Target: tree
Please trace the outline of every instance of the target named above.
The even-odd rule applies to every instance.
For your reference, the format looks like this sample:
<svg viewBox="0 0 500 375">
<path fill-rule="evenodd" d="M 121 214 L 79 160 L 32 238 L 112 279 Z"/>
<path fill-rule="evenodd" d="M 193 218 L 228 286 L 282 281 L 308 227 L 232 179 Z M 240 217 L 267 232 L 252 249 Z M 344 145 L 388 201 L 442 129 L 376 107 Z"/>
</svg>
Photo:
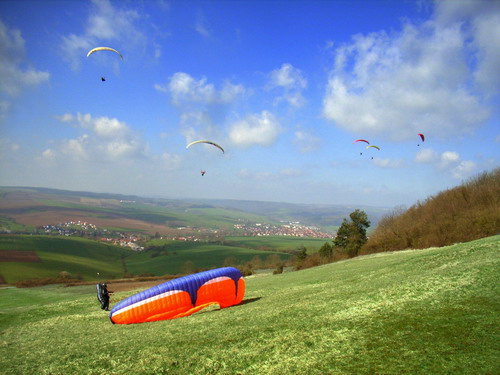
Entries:
<svg viewBox="0 0 500 375">
<path fill-rule="evenodd" d="M 319 253 L 322 258 L 331 259 L 333 254 L 333 247 L 327 242 L 325 242 L 321 247 L 319 250 Z"/>
<path fill-rule="evenodd" d="M 300 245 L 297 249 L 297 254 L 296 256 L 299 261 L 304 261 L 307 257 L 308 256 L 306 247 L 304 245 Z"/>
<path fill-rule="evenodd" d="M 357 256 L 360 249 L 367 241 L 366 230 L 370 225 L 367 215 L 364 211 L 357 209 L 350 214 L 350 220 L 344 219 L 337 233 L 337 235 L 333 242 L 335 247 L 344 252 L 350 257 Z"/>
</svg>

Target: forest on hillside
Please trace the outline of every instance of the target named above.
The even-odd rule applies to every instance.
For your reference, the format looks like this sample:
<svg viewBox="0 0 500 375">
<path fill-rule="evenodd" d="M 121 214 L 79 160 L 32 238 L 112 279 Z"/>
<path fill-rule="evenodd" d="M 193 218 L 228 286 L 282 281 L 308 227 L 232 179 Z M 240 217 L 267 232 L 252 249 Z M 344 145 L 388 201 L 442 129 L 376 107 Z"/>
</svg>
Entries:
<svg viewBox="0 0 500 375">
<path fill-rule="evenodd" d="M 491 171 L 482 173 L 454 188 L 446 190 L 415 204 L 407 209 L 397 208 L 382 218 L 366 243 L 361 249 L 360 254 L 399 250 L 414 248 L 419 249 L 437 246 L 444 246 L 473 240 L 493 235 L 500 233 L 500 167 Z"/>
</svg>

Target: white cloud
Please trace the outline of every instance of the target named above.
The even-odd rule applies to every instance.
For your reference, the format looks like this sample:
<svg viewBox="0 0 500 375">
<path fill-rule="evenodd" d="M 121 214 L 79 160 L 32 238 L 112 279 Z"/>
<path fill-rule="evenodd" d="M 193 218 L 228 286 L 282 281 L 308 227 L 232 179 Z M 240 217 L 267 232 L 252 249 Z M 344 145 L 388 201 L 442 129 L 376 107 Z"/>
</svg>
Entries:
<svg viewBox="0 0 500 375">
<path fill-rule="evenodd" d="M 440 161 L 440 166 L 441 168 L 445 168 L 452 164 L 456 163 L 460 161 L 460 155 L 456 152 L 450 151 L 446 151 L 441 154 Z"/>
<path fill-rule="evenodd" d="M 246 147 L 254 145 L 268 146 L 274 143 L 282 129 L 276 117 L 271 113 L 267 111 L 263 111 L 259 114 L 254 114 L 249 116 L 242 120 L 236 122 L 230 126 L 229 135 L 230 141 L 237 146 Z"/>
<path fill-rule="evenodd" d="M 488 118 L 489 112 L 481 100 L 481 96 L 473 93 L 470 83 L 475 73 L 468 64 L 467 56 L 472 50 L 459 18 L 445 24 L 434 19 L 418 25 L 406 24 L 400 32 L 396 33 L 377 32 L 366 35 L 356 35 L 350 44 L 337 48 L 335 55 L 335 65 L 330 75 L 323 103 L 323 114 L 338 126 L 359 134 L 385 134 L 394 139 L 408 139 L 420 132 L 429 133 L 437 137 L 446 137 L 472 132 Z M 480 68 L 484 58 L 477 63 Z M 437 2 L 441 4 L 454 2 Z M 481 48 L 476 42 L 476 48 Z"/>
<path fill-rule="evenodd" d="M 93 0 L 91 10 L 86 22 L 85 31 L 81 34 L 71 34 L 62 36 L 61 52 L 64 60 L 68 62 L 75 71 L 79 68 L 82 60 L 82 56 L 85 56 L 90 49 L 102 43 L 112 43 L 115 48 L 121 51 L 127 46 L 130 48 L 137 45 L 144 45 L 147 39 L 135 24 L 135 22 L 142 17 L 137 11 L 133 10 L 114 7 L 109 0 Z"/>
<path fill-rule="evenodd" d="M 18 96 L 27 86 L 36 86 L 49 80 L 50 76 L 48 72 L 39 71 L 31 67 L 25 67 L 27 61 L 26 57 L 25 42 L 19 30 L 8 28 L 0 19 L 0 95 L 4 96 L 13 97 Z M 2 99 L 1 103 L 0 114 L 5 114 L 10 106 L 10 102 Z"/>
<path fill-rule="evenodd" d="M 375 157 L 373 161 L 374 164 L 382 168 L 387 168 L 391 169 L 400 168 L 404 167 L 404 160 L 402 159 L 386 159 Z"/>
<path fill-rule="evenodd" d="M 50 149 L 47 149 L 42 152 L 42 158 L 46 160 L 53 160 L 55 157 L 55 153 L 54 151 Z"/>
<path fill-rule="evenodd" d="M 315 150 L 320 146 L 321 140 L 317 137 L 309 133 L 301 130 L 295 132 L 294 143 L 299 147 L 299 151 L 302 153 L 310 152 Z"/>
<path fill-rule="evenodd" d="M 201 36 L 205 38 L 209 38 L 211 35 L 206 18 L 201 10 L 197 12 L 197 13 L 195 25 L 195 29 Z"/>
<path fill-rule="evenodd" d="M 86 114 L 77 113 L 77 115 L 65 114 L 57 118 L 63 122 L 73 122 L 84 128 L 89 129 L 98 136 L 104 138 L 120 138 L 127 137 L 130 131 L 127 125 L 115 118 L 102 117 L 94 118 L 88 113 Z"/>
<path fill-rule="evenodd" d="M 270 87 L 282 87 L 286 89 L 302 89 L 307 87 L 307 80 L 303 76 L 302 72 L 298 69 L 292 66 L 291 64 L 285 63 L 279 69 L 273 70 L 270 74 Z"/>
<path fill-rule="evenodd" d="M 454 168 L 453 168 L 451 172 L 453 177 L 457 179 L 464 179 L 464 178 L 472 176 L 476 171 L 476 167 L 477 167 L 476 163 L 472 161 L 462 161 L 459 165 Z"/>
<path fill-rule="evenodd" d="M 307 86 L 307 81 L 300 70 L 287 63 L 285 63 L 278 69 L 272 71 L 269 76 L 268 88 L 271 89 L 280 88 L 284 90 L 283 96 L 278 97 L 277 102 L 284 101 L 288 102 L 293 107 L 299 107 L 304 104 L 305 100 L 301 93 Z"/>
<path fill-rule="evenodd" d="M 460 21 L 462 29 L 470 41 L 471 47 L 474 48 L 474 52 L 477 63 L 474 73 L 474 77 L 477 84 L 489 94 L 494 94 L 498 95 L 500 87 L 500 76 L 497 69 L 500 65 L 500 2 L 496 1 L 480 0 L 482 1 L 436 1 L 436 13 L 437 23 L 447 26 Z"/>
<path fill-rule="evenodd" d="M 180 105 L 187 103 L 193 103 L 212 104 L 229 103 L 235 100 L 240 96 L 244 95 L 246 90 L 242 85 L 233 84 L 229 81 L 224 81 L 223 87 L 218 91 L 213 84 L 207 82 L 206 78 L 202 78 L 197 80 L 187 73 L 181 72 L 176 72 L 170 79 L 167 85 L 155 84 L 154 88 L 159 91 L 171 94 L 173 104 Z"/>
<path fill-rule="evenodd" d="M 163 153 L 160 157 L 161 162 L 163 167 L 168 170 L 174 170 L 178 168 L 180 166 L 181 160 L 180 156 L 176 154 L 168 153 Z"/>
<path fill-rule="evenodd" d="M 147 148 L 143 141 L 138 138 L 132 131 L 126 123 L 122 122 L 115 118 L 101 117 L 94 118 L 89 114 L 84 114 L 78 113 L 76 115 L 66 114 L 58 117 L 61 122 L 71 123 L 83 130 L 90 131 L 90 134 L 86 133 L 75 139 L 65 140 L 62 144 L 60 151 L 76 160 L 116 160 L 123 157 L 142 158 L 147 154 Z"/>
<path fill-rule="evenodd" d="M 415 161 L 419 163 L 432 163 L 436 162 L 439 158 L 438 154 L 433 150 L 431 149 L 422 149 L 417 153 L 415 157 Z"/>
<path fill-rule="evenodd" d="M 62 147 L 62 151 L 65 155 L 70 157 L 71 159 L 78 160 L 87 160 L 89 156 L 86 149 L 88 142 L 88 135 L 84 135 L 76 139 L 70 139 L 63 142 Z"/>
</svg>

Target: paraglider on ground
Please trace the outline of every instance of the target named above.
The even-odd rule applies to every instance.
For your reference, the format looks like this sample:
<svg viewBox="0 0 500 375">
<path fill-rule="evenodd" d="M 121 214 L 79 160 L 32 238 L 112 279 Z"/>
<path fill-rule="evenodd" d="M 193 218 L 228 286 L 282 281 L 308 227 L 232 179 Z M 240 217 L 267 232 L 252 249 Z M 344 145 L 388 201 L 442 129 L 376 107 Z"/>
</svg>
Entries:
<svg viewBox="0 0 500 375">
<path fill-rule="evenodd" d="M 118 303 L 112 310 L 110 314 L 110 319 L 113 323 L 124 324 L 139 323 L 178 318 L 190 315 L 204 308 L 217 303 L 222 309 L 240 303 L 244 297 L 245 289 L 245 283 L 241 271 L 230 266 L 218 269 L 202 272 L 171 280 L 136 294 Z"/>
</svg>

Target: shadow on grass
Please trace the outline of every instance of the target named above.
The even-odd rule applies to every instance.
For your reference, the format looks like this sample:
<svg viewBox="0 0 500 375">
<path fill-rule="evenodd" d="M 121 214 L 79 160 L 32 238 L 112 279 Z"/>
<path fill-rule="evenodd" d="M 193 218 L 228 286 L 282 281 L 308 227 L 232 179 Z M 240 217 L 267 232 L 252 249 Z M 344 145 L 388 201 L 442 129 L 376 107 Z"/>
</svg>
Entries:
<svg viewBox="0 0 500 375">
<path fill-rule="evenodd" d="M 217 312 L 221 310 L 222 310 L 219 305 L 213 305 L 212 307 L 208 307 L 199 311 L 192 315 L 194 315 L 203 314 Z M 261 299 L 263 297 L 254 297 L 256 298 L 251 298 L 243 300 L 243 301 L 236 305 L 234 305 L 224 308 L 224 310 L 242 306 L 251 303 L 255 302 Z"/>
<path fill-rule="evenodd" d="M 243 300 L 240 304 L 231 306 L 232 307 L 244 305 L 250 303 L 255 302 L 261 299 L 263 297 L 254 297 L 256 298 L 251 298 Z"/>
</svg>

